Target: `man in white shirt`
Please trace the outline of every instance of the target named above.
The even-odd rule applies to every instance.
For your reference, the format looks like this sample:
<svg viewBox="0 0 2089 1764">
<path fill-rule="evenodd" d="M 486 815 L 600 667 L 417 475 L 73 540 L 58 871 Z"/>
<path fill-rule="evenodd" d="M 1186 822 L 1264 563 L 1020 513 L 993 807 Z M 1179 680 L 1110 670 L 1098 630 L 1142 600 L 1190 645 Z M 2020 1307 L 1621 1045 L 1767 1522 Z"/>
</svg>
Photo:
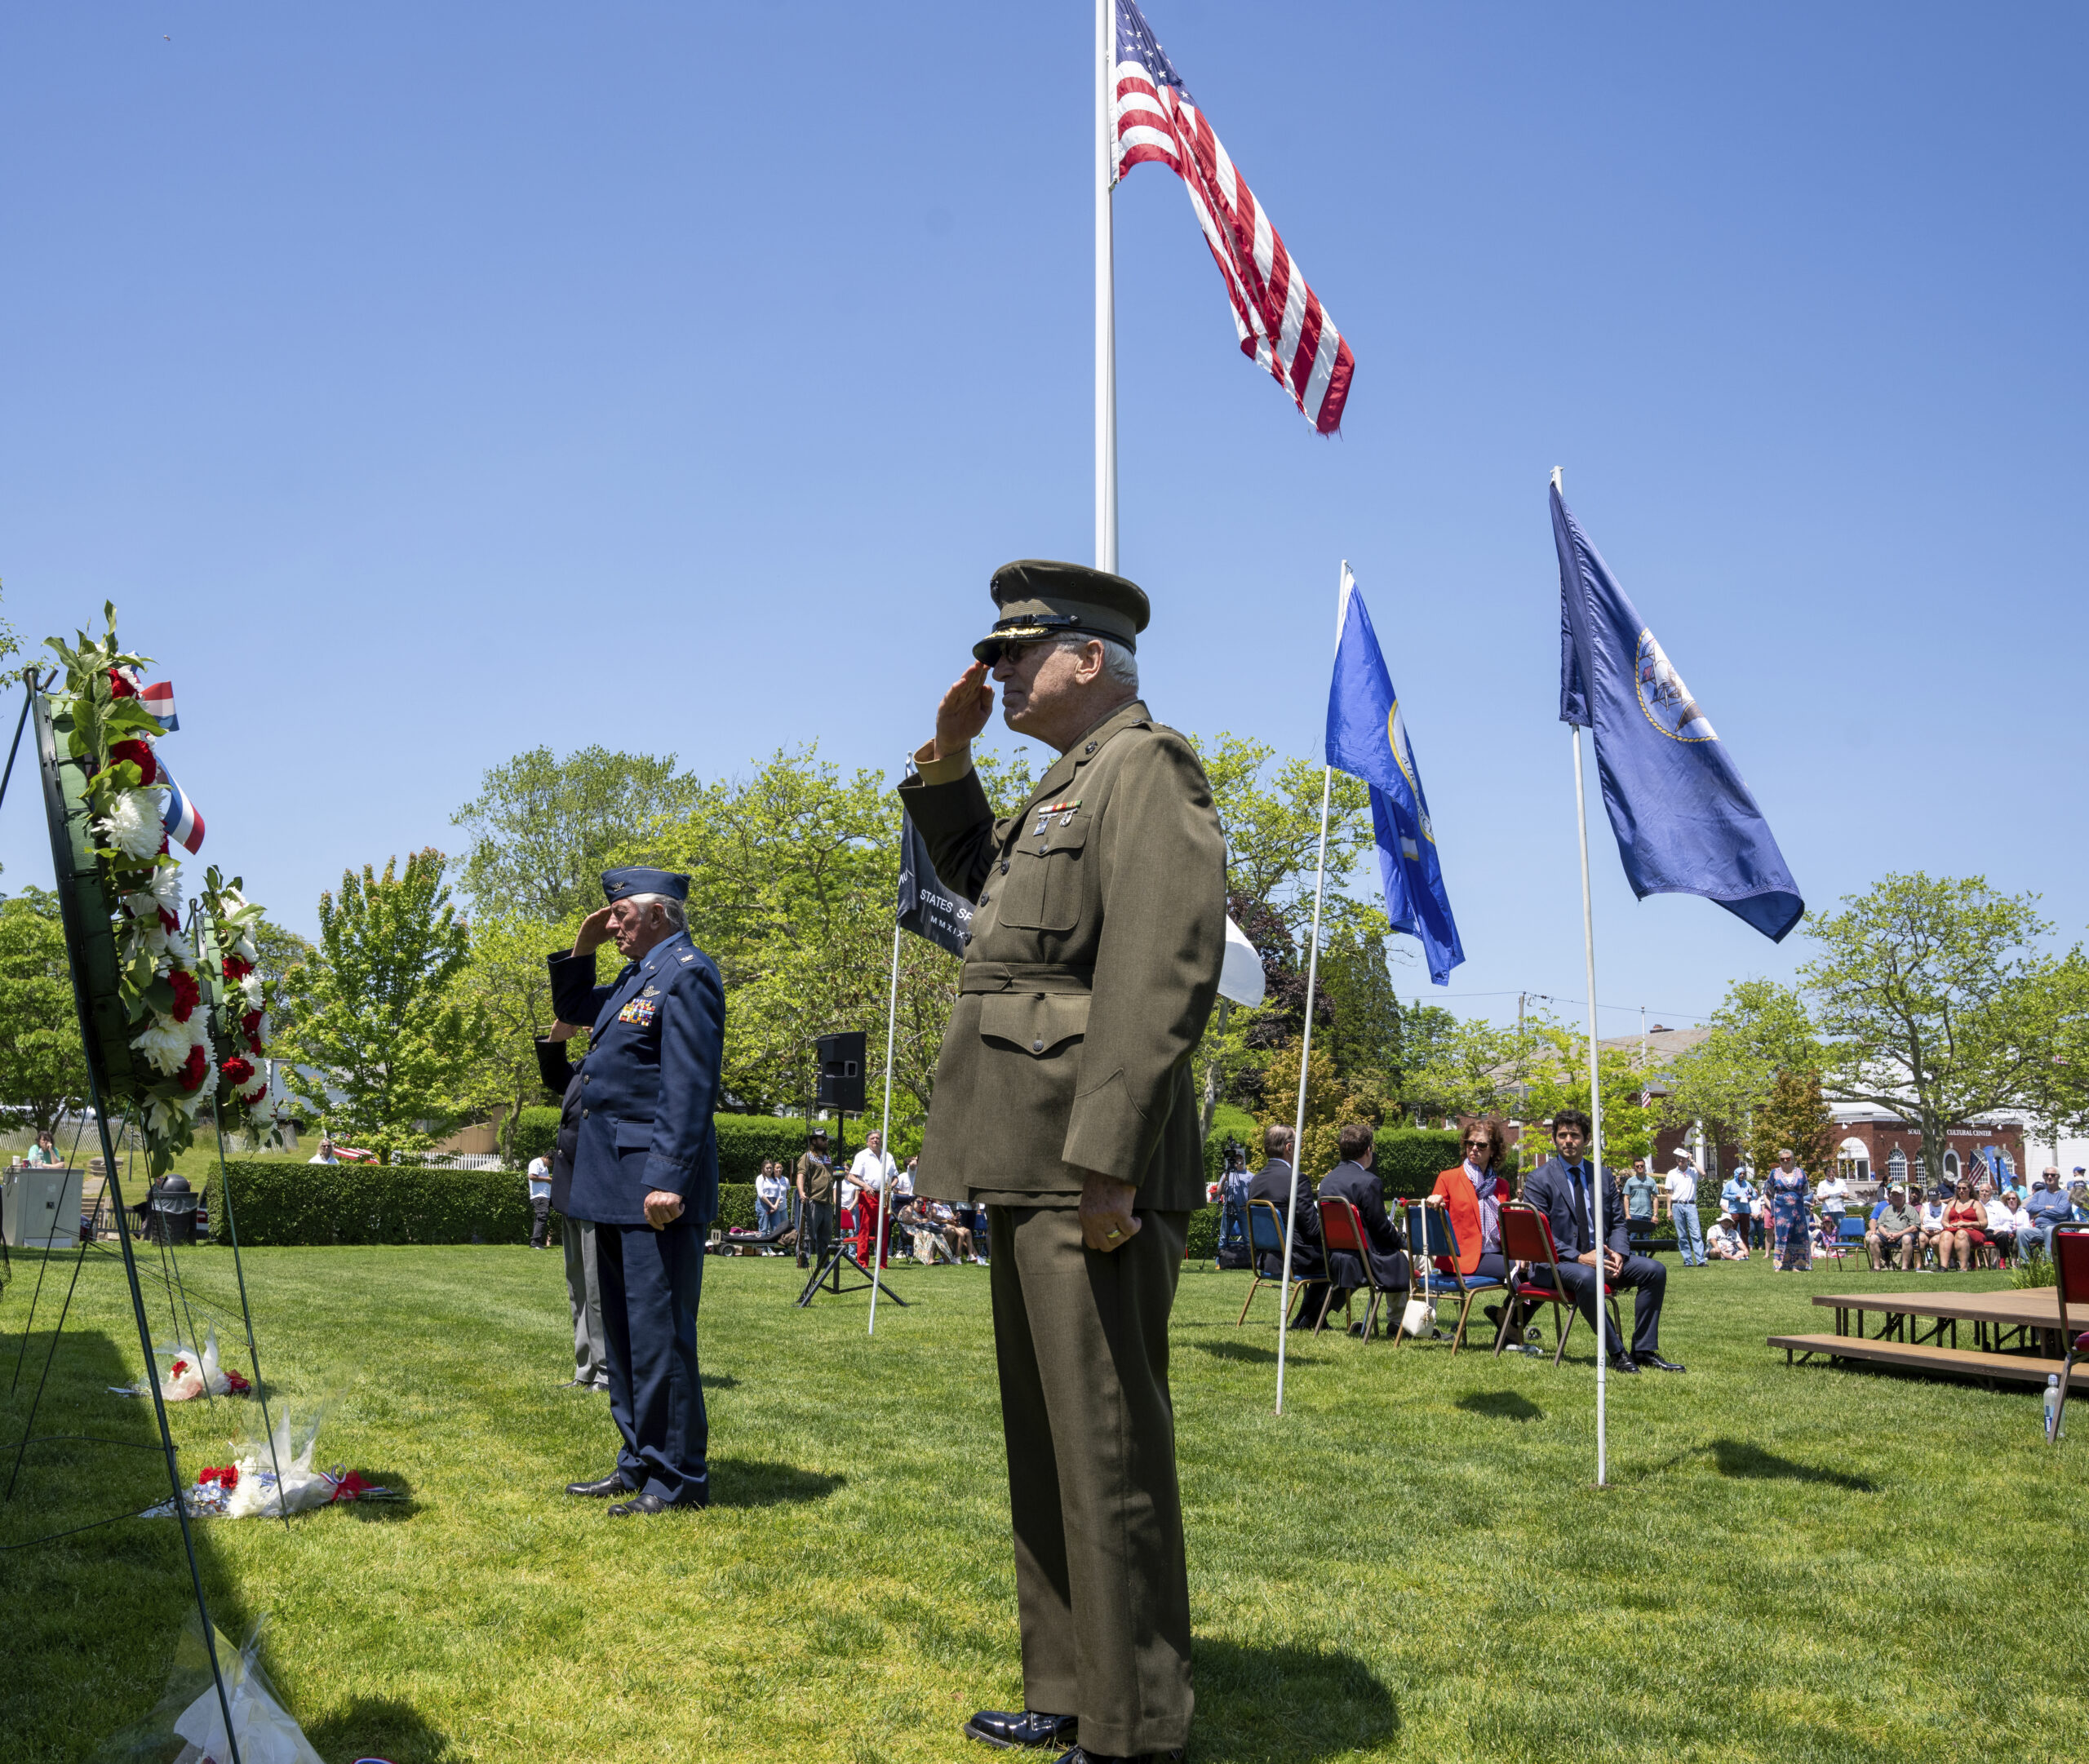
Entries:
<svg viewBox="0 0 2089 1764">
<path fill-rule="evenodd" d="M 867 1263 L 883 1232 L 880 1221 L 888 1185 L 897 1174 L 894 1162 L 884 1150 L 882 1132 L 872 1129 L 865 1148 L 853 1159 L 848 1176 L 858 1190 L 856 1256 L 858 1261 Z M 889 1254 L 880 1254 L 880 1266 L 887 1265 Z M 848 1190 L 845 1184 L 845 1206 Z"/>
<path fill-rule="evenodd" d="M 534 1217 L 530 1246 L 534 1248 L 546 1248 L 552 1182 L 550 1162 L 547 1157 L 539 1155 L 531 1159 L 526 1168 L 528 1192 Z"/>
<path fill-rule="evenodd" d="M 1674 1165 L 1666 1177 L 1665 1186 L 1678 1243 L 1684 1266 L 1704 1266 L 1707 1261 L 1697 1203 L 1697 1173 L 1688 1156 L 1679 1150 L 1675 1155 Z"/>
<path fill-rule="evenodd" d="M 1814 1196 L 1823 1213 L 1838 1224 L 1847 1212 L 1854 1193 L 1839 1172 L 1817 1186 Z"/>
</svg>

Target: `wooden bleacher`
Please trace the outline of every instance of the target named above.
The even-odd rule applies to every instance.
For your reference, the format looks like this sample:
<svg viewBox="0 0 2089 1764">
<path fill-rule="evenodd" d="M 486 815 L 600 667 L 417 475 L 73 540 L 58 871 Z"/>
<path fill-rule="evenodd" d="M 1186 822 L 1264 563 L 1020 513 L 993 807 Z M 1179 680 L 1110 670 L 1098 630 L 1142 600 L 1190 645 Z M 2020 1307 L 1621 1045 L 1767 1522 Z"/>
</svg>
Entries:
<svg viewBox="0 0 2089 1764">
<path fill-rule="evenodd" d="M 1867 1292 L 1817 1295 L 1812 1303 L 1836 1310 L 1835 1332 L 1771 1336 L 1767 1345 L 1786 1350 L 1788 1365 L 1817 1354 L 1843 1361 L 1863 1361 L 1940 1376 L 2004 1380 L 2040 1385 L 2062 1369 L 2063 1331 L 2089 1329 L 2089 1306 L 2073 1305 L 2062 1320 L 2056 1288 L 1980 1292 L 1888 1288 Z M 1977 1345 L 1971 1350 L 1956 1345 L 1960 1323 L 1971 1323 Z M 1865 1318 L 1874 1314 L 1883 1319 L 1877 1334 L 1866 1334 Z"/>
</svg>

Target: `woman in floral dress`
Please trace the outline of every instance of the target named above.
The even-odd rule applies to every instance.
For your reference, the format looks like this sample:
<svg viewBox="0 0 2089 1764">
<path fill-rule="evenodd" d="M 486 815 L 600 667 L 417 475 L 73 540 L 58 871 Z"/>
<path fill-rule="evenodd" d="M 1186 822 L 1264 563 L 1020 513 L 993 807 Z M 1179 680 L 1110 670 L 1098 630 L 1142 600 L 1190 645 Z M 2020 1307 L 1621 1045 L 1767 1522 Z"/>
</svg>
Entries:
<svg viewBox="0 0 2089 1764">
<path fill-rule="evenodd" d="M 1795 1166 L 1794 1153 L 1788 1148 L 1780 1148 L 1778 1165 L 1770 1172 L 1765 1190 L 1770 1203 L 1773 1239 L 1772 1261 L 1778 1271 L 1811 1269 L 1812 1243 L 1807 1227 L 1810 1193 L 1806 1172 Z"/>
</svg>

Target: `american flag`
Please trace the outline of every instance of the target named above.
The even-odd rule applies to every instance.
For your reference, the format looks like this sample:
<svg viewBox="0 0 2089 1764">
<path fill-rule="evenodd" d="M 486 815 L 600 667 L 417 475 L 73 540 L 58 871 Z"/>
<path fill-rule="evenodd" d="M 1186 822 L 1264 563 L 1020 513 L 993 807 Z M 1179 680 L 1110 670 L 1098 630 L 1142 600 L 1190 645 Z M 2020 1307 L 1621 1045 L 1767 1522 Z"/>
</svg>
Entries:
<svg viewBox="0 0 2089 1764">
<path fill-rule="evenodd" d="M 1354 369 L 1353 356 L 1200 110 L 1133 0 L 1113 0 L 1116 53 L 1113 180 L 1143 160 L 1163 162 L 1181 176 L 1232 302 L 1241 348 L 1284 386 L 1316 431 L 1325 435 L 1337 430 Z"/>
</svg>

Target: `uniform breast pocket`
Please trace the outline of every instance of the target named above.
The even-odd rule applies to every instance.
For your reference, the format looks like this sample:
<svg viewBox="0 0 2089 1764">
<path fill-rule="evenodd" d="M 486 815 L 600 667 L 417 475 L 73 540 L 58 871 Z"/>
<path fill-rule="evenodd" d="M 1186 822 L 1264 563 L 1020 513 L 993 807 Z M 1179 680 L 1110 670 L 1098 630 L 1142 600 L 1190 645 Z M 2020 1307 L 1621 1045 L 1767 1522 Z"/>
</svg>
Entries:
<svg viewBox="0 0 2089 1764">
<path fill-rule="evenodd" d="M 1011 867 L 1000 893 L 1000 924 L 1014 929 L 1062 932 L 1072 931 L 1080 922 L 1084 888 L 1087 825 L 1079 822 L 1067 827 L 1053 826 L 1044 841 L 1025 840 L 1011 854 Z"/>
</svg>

